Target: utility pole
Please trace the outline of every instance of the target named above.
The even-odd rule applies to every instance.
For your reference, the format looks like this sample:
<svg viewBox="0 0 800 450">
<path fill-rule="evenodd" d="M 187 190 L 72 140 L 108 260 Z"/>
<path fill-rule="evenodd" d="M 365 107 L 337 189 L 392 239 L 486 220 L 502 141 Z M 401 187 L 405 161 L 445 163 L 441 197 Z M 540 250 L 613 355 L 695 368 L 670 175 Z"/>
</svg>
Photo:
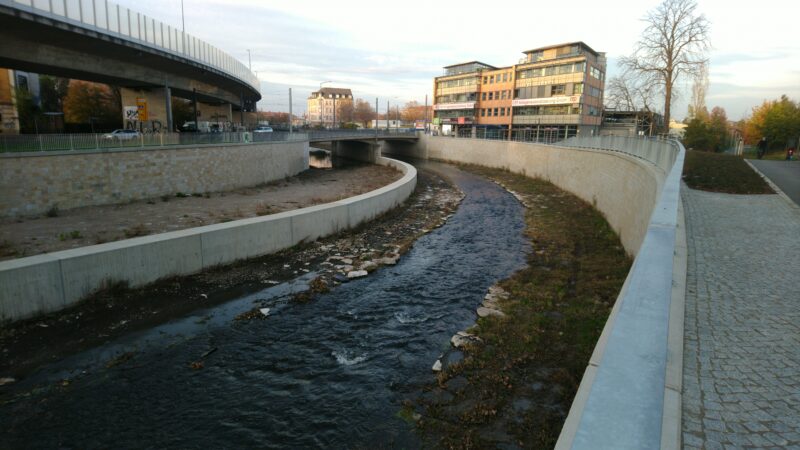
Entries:
<svg viewBox="0 0 800 450">
<path fill-rule="evenodd" d="M 428 127 L 428 96 L 426 93 L 425 97 L 424 116 L 424 131 L 427 135 Z"/>
<path fill-rule="evenodd" d="M 169 133 L 174 132 L 173 114 L 171 102 L 171 89 L 168 84 L 167 80 L 165 80 L 165 93 L 167 128 Z"/>
<path fill-rule="evenodd" d="M 247 49 L 248 57 L 249 67 L 249 69 L 252 73 L 252 65 L 251 54 L 251 50 L 249 49 Z"/>
<path fill-rule="evenodd" d="M 289 88 L 289 129 L 290 137 L 293 131 L 293 122 L 292 101 L 292 88 Z"/>
<path fill-rule="evenodd" d="M 388 135 L 389 129 L 390 110 L 390 103 L 388 99 L 387 100 L 387 110 L 386 117 L 387 125 L 386 130 Z"/>
<path fill-rule="evenodd" d="M 378 134 L 378 120 L 379 116 L 378 112 L 379 102 L 378 98 L 376 96 L 375 107 L 375 121 L 374 125 L 376 138 L 376 142 L 377 142 Z"/>
<path fill-rule="evenodd" d="M 199 131 L 198 109 L 197 108 L 197 95 L 196 90 L 197 89 L 193 88 L 193 100 L 192 98 L 193 104 L 194 119 L 195 128 L 195 132 Z"/>
<path fill-rule="evenodd" d="M 336 127 L 336 100 L 337 94 L 333 94 L 333 117 L 332 128 L 335 129 Z"/>
<path fill-rule="evenodd" d="M 188 54 L 186 47 L 185 23 L 184 8 L 184 2 L 185 1 L 181 0 L 181 8 L 182 28 L 183 54 Z"/>
</svg>

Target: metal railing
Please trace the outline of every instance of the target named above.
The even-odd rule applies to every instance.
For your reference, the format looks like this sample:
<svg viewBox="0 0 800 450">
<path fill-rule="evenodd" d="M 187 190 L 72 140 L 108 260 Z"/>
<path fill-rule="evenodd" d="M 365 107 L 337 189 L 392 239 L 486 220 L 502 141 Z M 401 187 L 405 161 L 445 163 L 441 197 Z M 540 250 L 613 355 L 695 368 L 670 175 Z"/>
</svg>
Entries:
<svg viewBox="0 0 800 450">
<path fill-rule="evenodd" d="M 542 130 L 522 129 L 518 130 L 477 128 L 474 133 L 471 128 L 459 129 L 457 133 L 449 136 L 460 138 L 482 139 L 489 140 L 499 140 L 534 143 L 553 144 L 564 140 L 564 130 Z"/>
<path fill-rule="evenodd" d="M 417 131 L 409 128 L 378 128 L 376 133 L 376 129 L 366 129 L 354 130 L 350 129 L 334 130 L 318 130 L 308 131 L 309 140 L 314 141 L 322 141 L 330 139 L 336 140 L 347 139 L 370 139 L 392 137 L 415 138 Z"/>
<path fill-rule="evenodd" d="M 78 151 L 120 149 L 131 149 L 155 147 L 199 145 L 240 144 L 268 142 L 302 141 L 309 139 L 306 133 L 274 132 L 270 133 L 232 132 L 223 132 L 221 133 L 173 133 L 139 134 L 122 138 L 100 133 L 70 134 L 6 135 L 0 135 L 0 153 L 42 152 L 53 151 Z"/>
<path fill-rule="evenodd" d="M 232 56 L 209 44 L 171 26 L 107 0 L 0 0 L 1 5 L 77 26 L 140 44 L 203 64 L 219 70 L 244 82 L 256 90 L 260 90 L 258 79 L 245 65 Z"/>
<path fill-rule="evenodd" d="M 353 139 L 416 138 L 416 131 L 412 129 L 379 129 L 377 135 L 375 130 L 327 130 L 304 132 L 275 131 L 268 133 L 244 132 L 196 133 L 139 133 L 132 136 L 115 136 L 109 133 L 57 134 L 31 134 L 9 135 L 0 134 L 0 153 L 13 153 L 59 151 L 80 151 L 158 147 L 200 145 L 242 144 L 268 142 L 317 141 Z"/>
</svg>

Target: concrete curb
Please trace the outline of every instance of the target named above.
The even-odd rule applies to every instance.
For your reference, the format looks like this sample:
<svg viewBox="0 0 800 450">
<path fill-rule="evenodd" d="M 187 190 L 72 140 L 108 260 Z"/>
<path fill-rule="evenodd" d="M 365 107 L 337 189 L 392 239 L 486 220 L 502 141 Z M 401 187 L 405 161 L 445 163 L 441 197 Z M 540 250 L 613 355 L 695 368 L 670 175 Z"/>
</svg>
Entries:
<svg viewBox="0 0 800 450">
<path fill-rule="evenodd" d="M 673 260 L 673 276 L 667 349 L 667 362 L 664 392 L 664 404 L 662 421 L 661 450 L 673 449 L 677 450 L 682 448 L 682 396 L 685 308 L 688 251 L 684 212 L 682 201 L 679 201 L 676 231 L 675 254 Z"/>
<path fill-rule="evenodd" d="M 417 170 L 409 164 L 379 156 L 377 163 L 395 168 L 404 173 L 403 177 L 389 185 L 365 194 L 331 203 L 265 216 L 177 231 L 0 262 L 0 323 L 19 320 L 69 307 L 112 282 L 127 281 L 131 287 L 139 287 L 166 277 L 192 274 L 208 268 L 275 252 L 356 226 L 390 210 L 404 202 L 416 188 Z"/>
</svg>

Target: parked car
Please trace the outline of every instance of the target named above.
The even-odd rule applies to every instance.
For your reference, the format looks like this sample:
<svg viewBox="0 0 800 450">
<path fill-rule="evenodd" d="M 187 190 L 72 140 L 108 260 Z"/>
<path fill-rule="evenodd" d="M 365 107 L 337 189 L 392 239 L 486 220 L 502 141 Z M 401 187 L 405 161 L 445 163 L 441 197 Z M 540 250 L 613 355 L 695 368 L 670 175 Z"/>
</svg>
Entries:
<svg viewBox="0 0 800 450">
<path fill-rule="evenodd" d="M 104 135 L 103 134 L 103 138 L 107 140 L 121 140 L 119 141 L 137 139 L 141 137 L 141 133 L 139 131 L 130 129 L 118 129 Z"/>
<path fill-rule="evenodd" d="M 255 133 L 272 133 L 273 131 L 273 129 L 271 127 L 267 126 L 258 126 L 252 131 Z"/>
</svg>

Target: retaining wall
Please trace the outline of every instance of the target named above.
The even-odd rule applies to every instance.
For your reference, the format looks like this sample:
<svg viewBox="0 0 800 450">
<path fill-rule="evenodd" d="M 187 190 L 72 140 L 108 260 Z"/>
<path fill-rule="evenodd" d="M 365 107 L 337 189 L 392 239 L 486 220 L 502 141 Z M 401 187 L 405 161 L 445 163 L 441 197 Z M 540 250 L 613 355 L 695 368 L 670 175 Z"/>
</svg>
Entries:
<svg viewBox="0 0 800 450">
<path fill-rule="evenodd" d="M 572 139 L 554 146 L 514 142 L 423 136 L 417 146 L 396 146 L 390 150 L 397 154 L 503 168 L 529 176 L 543 178 L 593 204 L 620 235 L 622 243 L 635 260 L 591 358 L 556 445 L 556 449 L 678 449 L 681 445 L 681 387 L 686 260 L 685 239 L 679 193 L 684 154 L 683 146 L 675 142 L 613 137 Z"/>
<path fill-rule="evenodd" d="M 0 262 L 0 322 L 16 321 L 42 313 L 53 312 L 73 305 L 111 281 L 125 280 L 133 287 L 141 286 L 165 277 L 190 274 L 218 265 L 275 252 L 303 242 L 308 242 L 358 225 L 388 211 L 404 202 L 416 187 L 416 169 L 405 163 L 381 157 L 377 162 L 400 170 L 404 175 L 400 180 L 372 192 L 331 203 L 277 214 L 149 236 L 7 261 Z"/>
<path fill-rule="evenodd" d="M 624 153 L 585 148 L 571 148 L 522 142 L 422 136 L 416 146 L 395 146 L 391 150 L 394 154 L 503 168 L 529 176 L 543 178 L 589 202 L 602 212 L 613 229 L 619 234 L 621 241 L 630 255 L 637 253 L 646 232 L 650 217 L 666 175 L 665 169 L 642 158 Z"/>
<path fill-rule="evenodd" d="M 143 148 L 61 152 L 0 153 L 0 218 L 42 214 L 55 205 L 60 209 L 68 209 L 84 206 L 111 204 L 175 194 L 179 192 L 188 194 L 221 191 L 261 184 L 292 176 L 308 168 L 308 141 L 188 146 L 165 148 Z"/>
</svg>

